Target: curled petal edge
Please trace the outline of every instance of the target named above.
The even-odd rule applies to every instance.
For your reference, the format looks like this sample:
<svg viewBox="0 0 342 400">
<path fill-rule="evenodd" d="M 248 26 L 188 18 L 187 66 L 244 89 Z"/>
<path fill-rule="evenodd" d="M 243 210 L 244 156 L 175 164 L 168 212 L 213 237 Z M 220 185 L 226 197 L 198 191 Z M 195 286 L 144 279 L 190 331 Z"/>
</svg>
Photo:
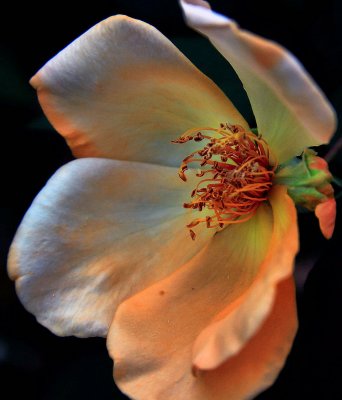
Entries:
<svg viewBox="0 0 342 400">
<path fill-rule="evenodd" d="M 202 331 L 195 342 L 193 350 L 193 365 L 200 370 L 207 370 L 214 369 L 239 352 L 250 338 L 254 335 L 268 315 L 272 308 L 276 293 L 276 287 L 279 282 L 292 274 L 295 256 L 299 248 L 298 232 L 295 207 L 293 201 L 286 193 L 286 187 L 278 185 L 273 188 L 270 199 L 274 215 L 274 227 L 268 254 L 261 266 L 258 274 L 250 288 L 229 307 L 220 314 L 212 324 Z"/>
</svg>

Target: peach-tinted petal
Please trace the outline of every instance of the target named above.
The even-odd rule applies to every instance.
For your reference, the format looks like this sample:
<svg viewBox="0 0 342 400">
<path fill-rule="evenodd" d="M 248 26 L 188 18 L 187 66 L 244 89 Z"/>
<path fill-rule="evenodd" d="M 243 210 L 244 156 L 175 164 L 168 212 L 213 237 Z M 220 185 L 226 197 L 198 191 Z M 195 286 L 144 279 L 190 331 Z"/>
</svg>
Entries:
<svg viewBox="0 0 342 400">
<path fill-rule="evenodd" d="M 177 174 L 177 169 L 147 164 L 100 159 L 81 159 L 72 162 L 63 167 L 53 176 L 34 201 L 24 218 L 12 244 L 9 257 L 9 274 L 16 282 L 18 294 L 25 307 L 36 316 L 40 323 L 60 335 L 92 336 L 96 335 L 105 336 L 117 305 L 124 299 L 167 275 L 180 265 L 188 261 L 204 244 L 214 232 L 205 228 L 200 232 L 196 241 L 192 241 L 185 226 L 194 217 L 181 206 L 188 196 L 188 190 Z"/>
<path fill-rule="evenodd" d="M 234 394 L 234 380 L 229 380 L 222 393 L 215 392 L 215 384 L 208 388 L 202 377 L 211 376 L 212 371 L 204 371 L 225 363 L 229 357 L 233 357 L 262 325 L 273 307 L 277 283 L 291 274 L 293 261 L 297 248 L 297 229 L 293 202 L 287 197 L 285 187 L 276 187 L 272 194 L 272 209 L 267 203 L 260 206 L 255 217 L 244 223 L 230 226 L 215 236 L 209 244 L 189 262 L 168 277 L 125 301 L 119 307 L 109 332 L 108 347 L 115 364 L 115 379 L 124 392 L 137 399 L 183 399 L 225 399 Z M 288 315 L 291 331 L 285 330 L 276 345 L 287 350 L 272 355 L 265 349 L 265 358 L 248 361 L 256 364 L 258 378 L 243 392 L 244 396 L 265 386 L 265 373 L 268 377 L 274 365 L 273 380 L 280 367 L 289 348 L 289 336 L 293 337 L 294 328 L 293 315 Z M 278 360 L 270 368 L 268 356 Z M 248 368 L 246 359 L 241 369 Z M 193 367 L 197 378 L 190 374 Z M 202 340 L 205 335 L 208 345 Z M 223 352 L 223 359 L 217 351 Z M 263 354 L 264 349 L 258 349 Z M 239 390 L 245 390 L 242 385 Z"/>
<path fill-rule="evenodd" d="M 292 346 L 293 340 L 297 330 L 297 317 L 295 295 L 295 285 L 292 277 L 280 282 L 277 286 L 275 299 L 272 309 L 261 327 L 253 337 L 246 344 L 239 353 L 221 365 L 216 369 L 203 372 L 205 383 L 214 394 L 208 399 L 223 400 L 238 400 L 254 398 L 258 394 L 273 384 L 284 364 L 287 356 Z M 204 397 L 203 400 L 208 398 Z"/>
<path fill-rule="evenodd" d="M 301 153 L 304 148 L 328 142 L 335 130 L 336 120 L 334 111 L 323 94 L 295 57 L 285 49 L 275 43 L 243 30 L 232 20 L 211 10 L 199 0 L 181 0 L 180 2 L 189 25 L 208 37 L 214 45 L 231 64 L 240 78 L 249 97 L 256 119 L 259 131 L 267 141 L 277 156 L 279 162 L 283 162 L 292 157 Z"/>
<path fill-rule="evenodd" d="M 142 400 L 176 399 L 183 400 L 238 400 L 251 399 L 273 383 L 282 367 L 291 348 L 297 325 L 294 283 L 292 277 L 278 283 L 276 297 L 271 311 L 266 320 L 256 334 L 246 344 L 240 352 L 215 369 L 211 370 L 201 370 L 191 369 L 191 346 L 187 345 L 181 348 L 174 349 L 173 342 L 180 339 L 175 336 L 168 344 L 159 342 L 154 333 L 146 326 L 146 340 L 141 341 L 140 323 L 135 324 L 138 335 L 122 336 L 113 335 L 111 331 L 108 340 L 108 347 L 112 354 L 117 355 L 114 369 L 116 382 L 122 390 L 132 398 Z M 140 314 L 146 310 L 143 304 L 137 311 L 137 316 L 140 321 L 147 314 Z M 146 354 L 150 349 L 148 341 L 153 341 L 155 346 L 150 354 Z M 166 345 L 172 347 L 169 353 L 165 352 Z M 123 351 L 116 350 L 116 348 L 124 347 Z M 172 328 L 172 320 L 167 324 Z"/>
<path fill-rule="evenodd" d="M 194 348 L 194 364 L 201 369 L 209 369 L 214 368 L 239 351 L 247 340 L 254 334 L 271 309 L 275 296 L 276 284 L 281 280 L 292 274 L 294 258 L 298 250 L 298 231 L 296 217 L 296 212 L 293 201 L 286 194 L 286 188 L 281 186 L 275 186 L 270 196 L 270 203 L 272 207 L 274 219 L 274 226 L 268 253 L 260 268 L 259 272 L 250 288 L 238 299 L 234 309 L 227 307 L 216 317 L 216 321 L 203 331 L 197 339 Z"/>
<path fill-rule="evenodd" d="M 315 209 L 315 214 L 319 221 L 319 224 L 321 231 L 325 238 L 329 239 L 332 237 L 334 229 L 336 216 L 336 202 L 334 198 L 330 198 L 330 199 L 317 205 Z"/>
<path fill-rule="evenodd" d="M 247 127 L 247 123 L 217 86 L 197 69 L 174 45 L 152 26 L 125 16 L 118 15 L 107 19 L 92 28 L 72 43 L 51 60 L 32 78 L 31 83 L 38 91 L 39 100 L 49 120 L 66 139 L 76 157 L 100 157 L 156 163 L 164 165 L 178 166 L 185 156 L 179 146 L 171 144 L 171 140 L 177 138 L 188 129 L 199 126 L 211 126 L 218 127 L 220 122 L 236 123 Z"/>
</svg>

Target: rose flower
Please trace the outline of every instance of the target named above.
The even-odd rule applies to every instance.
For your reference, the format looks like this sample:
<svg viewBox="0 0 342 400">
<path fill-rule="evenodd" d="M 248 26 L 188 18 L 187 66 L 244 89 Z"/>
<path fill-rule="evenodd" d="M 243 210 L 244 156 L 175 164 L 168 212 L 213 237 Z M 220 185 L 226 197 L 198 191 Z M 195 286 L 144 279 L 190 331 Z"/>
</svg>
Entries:
<svg viewBox="0 0 342 400">
<path fill-rule="evenodd" d="M 248 95 L 258 127 L 253 130 L 227 97 L 159 32 L 146 23 L 118 15 L 99 23 L 50 60 L 31 80 L 47 118 L 66 140 L 76 158 L 56 172 L 36 198 L 21 223 L 10 250 L 9 274 L 16 282 L 17 293 L 25 307 L 45 326 L 57 335 L 104 336 L 115 363 L 114 374 L 120 389 L 133 399 L 239 400 L 253 397 L 273 383 L 284 363 L 293 341 L 297 325 L 292 266 L 299 246 L 295 203 L 316 212 L 323 235 L 332 236 L 336 209 L 327 164 L 307 147 L 328 143 L 335 129 L 335 114 L 325 97 L 293 55 L 278 45 L 239 28 L 233 20 L 212 11 L 204 0 L 182 0 L 181 4 L 187 23 L 208 38 L 234 68 Z"/>
</svg>

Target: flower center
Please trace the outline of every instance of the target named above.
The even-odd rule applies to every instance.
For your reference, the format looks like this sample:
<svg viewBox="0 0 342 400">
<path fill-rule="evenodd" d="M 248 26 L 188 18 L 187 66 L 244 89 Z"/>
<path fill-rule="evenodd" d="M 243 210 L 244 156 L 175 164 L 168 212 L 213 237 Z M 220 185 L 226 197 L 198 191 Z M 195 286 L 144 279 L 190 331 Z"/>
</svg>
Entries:
<svg viewBox="0 0 342 400">
<path fill-rule="evenodd" d="M 205 223 L 208 228 L 214 228 L 223 229 L 226 225 L 244 222 L 252 218 L 260 204 L 267 199 L 267 195 L 271 187 L 277 164 L 266 142 L 259 136 L 238 125 L 227 124 L 220 124 L 220 128 L 212 128 L 208 127 L 196 128 L 187 131 L 177 139 L 172 142 L 182 144 L 192 140 L 196 142 L 207 141 L 204 147 L 193 152 L 184 159 L 179 170 L 179 175 L 182 180 L 187 181 L 185 173 L 190 163 L 199 163 L 199 168 L 195 176 L 202 178 L 191 192 L 192 200 L 188 203 L 184 203 L 183 207 L 200 211 L 207 210 L 205 217 L 200 217 L 195 219 L 187 225 L 191 236 L 194 241 L 196 235 L 192 228 L 201 223 Z"/>
</svg>

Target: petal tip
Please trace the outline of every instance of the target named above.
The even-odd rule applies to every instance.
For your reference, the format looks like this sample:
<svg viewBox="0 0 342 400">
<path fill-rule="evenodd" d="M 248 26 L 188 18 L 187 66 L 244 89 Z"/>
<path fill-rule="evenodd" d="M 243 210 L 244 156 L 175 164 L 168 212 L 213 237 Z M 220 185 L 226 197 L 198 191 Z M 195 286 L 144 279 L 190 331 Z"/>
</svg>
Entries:
<svg viewBox="0 0 342 400">
<path fill-rule="evenodd" d="M 315 209 L 315 214 L 319 221 L 320 228 L 323 235 L 326 239 L 330 239 L 332 236 L 334 231 L 336 215 L 336 200 L 333 198 L 331 198 L 326 201 L 317 205 Z"/>
<path fill-rule="evenodd" d="M 209 9 L 211 9 L 210 5 L 207 1 L 203 0 L 180 0 L 180 3 L 189 4 L 196 6 L 203 7 Z"/>
<path fill-rule="evenodd" d="M 185 19 L 189 26 L 194 28 L 199 27 L 215 27 L 235 25 L 235 22 L 229 18 L 219 13 L 212 11 L 210 6 L 208 2 L 201 0 L 180 0 L 180 4 L 184 14 Z"/>
<path fill-rule="evenodd" d="M 38 86 L 39 76 L 38 78 L 39 73 L 37 73 L 30 78 L 29 83 L 33 88 L 37 90 L 39 85 Z"/>
</svg>

